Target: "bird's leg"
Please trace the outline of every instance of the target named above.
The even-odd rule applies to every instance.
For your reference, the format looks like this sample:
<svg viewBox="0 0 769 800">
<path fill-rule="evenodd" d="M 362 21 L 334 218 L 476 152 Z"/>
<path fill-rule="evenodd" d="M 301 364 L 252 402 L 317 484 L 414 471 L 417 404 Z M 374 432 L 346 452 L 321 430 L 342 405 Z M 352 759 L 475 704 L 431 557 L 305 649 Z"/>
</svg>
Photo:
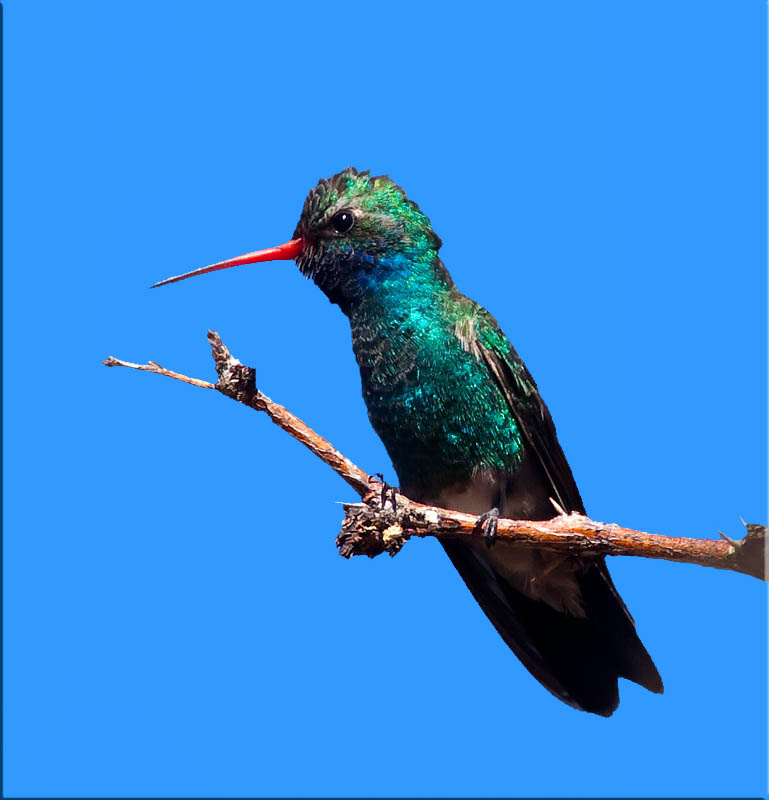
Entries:
<svg viewBox="0 0 769 800">
<path fill-rule="evenodd" d="M 379 472 L 377 473 L 373 473 L 371 477 L 374 478 L 378 478 L 381 484 L 381 488 L 380 505 L 383 510 L 386 503 L 387 483 L 385 482 L 383 473 Z"/>
<path fill-rule="evenodd" d="M 382 485 L 380 502 L 382 510 L 384 510 L 388 499 L 390 500 L 393 510 L 397 511 L 397 497 L 398 487 L 389 485 L 384 479 L 383 473 L 375 473 L 371 476 L 379 479 Z"/>
<path fill-rule="evenodd" d="M 493 497 L 493 507 L 488 511 L 479 516 L 474 527 L 474 533 L 480 534 L 486 545 L 489 548 L 495 543 L 500 515 L 500 511 L 504 502 L 504 495 L 502 489 L 498 488 Z"/>
<path fill-rule="evenodd" d="M 400 487 L 393 486 L 389 486 L 391 494 L 390 498 L 393 510 L 397 510 L 397 494 Z"/>
<path fill-rule="evenodd" d="M 491 547 L 495 543 L 500 513 L 498 507 L 494 507 L 478 517 L 473 532 L 481 535 L 487 547 Z"/>
</svg>

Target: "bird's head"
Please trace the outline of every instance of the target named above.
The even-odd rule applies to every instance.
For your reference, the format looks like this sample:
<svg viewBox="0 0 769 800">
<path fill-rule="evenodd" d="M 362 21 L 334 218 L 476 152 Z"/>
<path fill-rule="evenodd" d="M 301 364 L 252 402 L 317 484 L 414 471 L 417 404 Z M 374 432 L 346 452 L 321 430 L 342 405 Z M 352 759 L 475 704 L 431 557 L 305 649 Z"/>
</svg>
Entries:
<svg viewBox="0 0 769 800">
<path fill-rule="evenodd" d="M 359 259 L 364 263 L 384 259 L 395 259 L 399 256 L 418 256 L 429 251 L 437 252 L 442 243 L 432 229 L 429 220 L 395 183 L 387 176 L 371 177 L 368 171 L 360 172 L 350 167 L 327 180 L 323 178 L 307 197 L 294 236 L 304 241 L 304 248 L 296 260 L 301 270 L 311 276 L 318 276 L 324 269 Z"/>
<path fill-rule="evenodd" d="M 157 286 L 232 266 L 270 260 L 294 259 L 302 272 L 313 279 L 332 301 L 344 306 L 346 301 L 392 273 L 403 274 L 415 263 L 433 264 L 442 242 L 433 231 L 428 219 L 388 176 L 374 176 L 349 167 L 329 179 L 322 179 L 308 194 L 292 240 L 276 247 L 250 253 L 161 281 Z"/>
</svg>

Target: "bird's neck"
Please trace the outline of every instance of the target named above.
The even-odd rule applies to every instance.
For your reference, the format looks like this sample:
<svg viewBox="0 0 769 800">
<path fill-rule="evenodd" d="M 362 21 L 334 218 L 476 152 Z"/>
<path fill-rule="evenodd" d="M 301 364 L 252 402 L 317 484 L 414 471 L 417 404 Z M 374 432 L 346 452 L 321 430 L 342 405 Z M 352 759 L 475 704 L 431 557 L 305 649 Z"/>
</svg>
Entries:
<svg viewBox="0 0 769 800">
<path fill-rule="evenodd" d="M 354 266 L 350 273 L 352 286 L 343 309 L 350 319 L 353 330 L 362 325 L 376 325 L 379 320 L 384 324 L 400 323 L 412 328 L 428 325 L 436 321 L 445 306 L 445 299 L 455 286 L 451 278 L 434 250 L 415 254 L 398 253 L 373 256 L 356 253 Z"/>
</svg>

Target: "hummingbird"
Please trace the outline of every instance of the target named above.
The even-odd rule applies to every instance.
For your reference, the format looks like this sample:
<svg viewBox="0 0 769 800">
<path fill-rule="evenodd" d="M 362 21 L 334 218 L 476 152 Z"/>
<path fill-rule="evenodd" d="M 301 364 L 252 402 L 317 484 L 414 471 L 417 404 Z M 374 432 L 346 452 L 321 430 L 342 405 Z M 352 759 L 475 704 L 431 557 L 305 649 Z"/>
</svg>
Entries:
<svg viewBox="0 0 769 800">
<path fill-rule="evenodd" d="M 663 692 L 663 683 L 610 576 L 604 557 L 567 557 L 542 550 L 517 548 L 494 537 L 497 518 L 549 520 L 561 511 L 585 514 L 582 498 L 557 437 L 554 423 L 531 375 L 492 314 L 460 292 L 438 254 L 442 243 L 427 217 L 389 177 L 349 167 L 328 179 L 323 179 L 309 192 L 291 240 L 277 247 L 256 251 L 159 282 L 156 286 L 239 265 L 278 259 L 292 260 L 348 318 L 368 416 L 391 458 L 402 493 L 415 501 L 479 515 L 479 536 L 439 540 L 456 570 L 505 643 L 545 688 L 571 707 L 609 717 L 619 704 L 618 677 L 626 678 L 657 694 Z"/>
</svg>

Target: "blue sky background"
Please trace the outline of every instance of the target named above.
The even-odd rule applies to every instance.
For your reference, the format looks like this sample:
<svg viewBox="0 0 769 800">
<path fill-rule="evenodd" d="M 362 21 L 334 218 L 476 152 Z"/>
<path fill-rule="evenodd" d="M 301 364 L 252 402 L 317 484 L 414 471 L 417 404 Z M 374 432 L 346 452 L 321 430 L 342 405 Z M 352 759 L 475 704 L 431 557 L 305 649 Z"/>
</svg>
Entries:
<svg viewBox="0 0 769 800">
<path fill-rule="evenodd" d="M 147 285 L 169 275 L 289 239 L 308 189 L 349 164 L 391 174 L 422 207 L 445 242 L 442 254 L 459 287 L 491 310 L 524 357 L 548 403 L 590 514 L 599 519 L 675 536 L 743 535 L 739 519 L 766 522 L 765 3 L 753 2 L 345 3 L 46 2 L 10 0 L 5 5 L 5 795 L 757 795 L 766 792 L 766 586 L 746 576 L 642 559 L 610 559 L 611 571 L 664 678 L 666 693 L 657 697 L 623 681 L 619 711 L 609 720 L 573 711 L 544 691 L 503 645 L 434 541 L 414 541 L 396 558 L 342 560 L 333 546 L 342 515 L 336 501 L 355 499 L 339 478 L 263 417 L 217 395 L 153 376 L 100 366 L 109 354 L 213 378 L 205 331 L 214 327 L 240 359 L 256 367 L 258 383 L 367 470 L 395 474 L 366 417 L 345 319 L 289 262 L 257 265 L 150 292 Z M 284 524 L 293 511 L 311 520 Z"/>
</svg>

